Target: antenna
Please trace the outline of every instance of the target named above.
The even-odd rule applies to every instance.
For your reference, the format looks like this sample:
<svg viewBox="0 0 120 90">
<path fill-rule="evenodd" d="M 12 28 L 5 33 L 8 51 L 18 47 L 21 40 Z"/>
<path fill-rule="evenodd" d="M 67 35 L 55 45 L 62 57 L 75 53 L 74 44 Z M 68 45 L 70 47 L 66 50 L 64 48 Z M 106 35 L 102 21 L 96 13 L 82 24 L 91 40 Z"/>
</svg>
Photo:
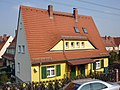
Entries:
<svg viewBox="0 0 120 90">
<path fill-rule="evenodd" d="M 53 0 L 50 0 L 50 4 L 53 5 Z"/>
</svg>

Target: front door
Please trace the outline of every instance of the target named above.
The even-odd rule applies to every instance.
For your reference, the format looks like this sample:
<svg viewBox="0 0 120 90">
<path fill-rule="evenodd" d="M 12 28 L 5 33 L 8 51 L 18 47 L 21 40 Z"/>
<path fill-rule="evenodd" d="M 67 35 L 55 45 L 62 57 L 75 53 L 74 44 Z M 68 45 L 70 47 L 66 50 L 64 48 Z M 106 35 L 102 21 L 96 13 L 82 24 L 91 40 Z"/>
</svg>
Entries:
<svg viewBox="0 0 120 90">
<path fill-rule="evenodd" d="M 85 65 L 83 64 L 84 65 L 80 65 L 79 68 L 80 72 L 82 76 L 85 76 Z"/>
<path fill-rule="evenodd" d="M 75 66 L 71 66 L 70 68 L 71 70 L 70 75 L 71 79 L 74 79 L 76 75 L 76 71 Z"/>
</svg>

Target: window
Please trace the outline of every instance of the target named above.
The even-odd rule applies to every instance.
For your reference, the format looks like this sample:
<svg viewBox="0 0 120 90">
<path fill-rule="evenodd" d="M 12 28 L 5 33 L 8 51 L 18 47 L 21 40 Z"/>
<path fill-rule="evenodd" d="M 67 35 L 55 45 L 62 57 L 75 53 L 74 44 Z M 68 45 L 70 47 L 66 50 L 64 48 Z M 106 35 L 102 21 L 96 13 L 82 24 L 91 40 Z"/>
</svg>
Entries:
<svg viewBox="0 0 120 90">
<path fill-rule="evenodd" d="M 96 64 L 96 69 L 100 69 L 101 68 L 100 61 L 97 61 Z"/>
<path fill-rule="evenodd" d="M 66 42 L 65 45 L 66 48 L 69 48 L 69 42 Z"/>
<path fill-rule="evenodd" d="M 26 46 L 22 45 L 22 49 L 21 52 L 24 53 L 25 53 L 25 47 Z"/>
<path fill-rule="evenodd" d="M 80 43 L 78 42 L 76 42 L 76 47 L 79 48 L 80 47 Z"/>
<path fill-rule="evenodd" d="M 18 63 L 18 73 L 20 73 L 20 63 Z"/>
<path fill-rule="evenodd" d="M 42 74 L 41 72 L 42 76 L 41 74 L 42 79 L 43 79 L 56 76 L 60 76 L 61 74 L 61 65 L 57 65 L 55 66 L 44 66 L 41 68 Z"/>
<path fill-rule="evenodd" d="M 55 70 L 54 66 L 48 66 L 47 69 L 47 77 L 51 77 L 55 76 Z"/>
<path fill-rule="evenodd" d="M 75 47 L 74 42 L 71 42 L 71 48 L 74 48 Z"/>
<path fill-rule="evenodd" d="M 87 34 L 88 34 L 88 33 L 86 28 L 82 28 L 84 33 Z"/>
<path fill-rule="evenodd" d="M 107 88 L 107 86 L 101 83 L 91 83 L 92 89 L 93 90 L 101 90 Z"/>
<path fill-rule="evenodd" d="M 82 49 L 83 48 L 85 47 L 85 43 L 83 41 L 81 44 Z"/>
<path fill-rule="evenodd" d="M 77 28 L 79 27 L 74 27 L 74 29 L 76 33 L 80 33 L 79 29 Z"/>
<path fill-rule="evenodd" d="M 25 53 L 25 45 L 19 45 L 18 48 L 18 52 L 21 53 Z"/>
<path fill-rule="evenodd" d="M 84 86 L 79 90 L 91 90 L 91 88 L 90 84 L 88 84 Z"/>
<path fill-rule="evenodd" d="M 19 44 L 18 49 L 18 53 L 22 52 L 21 51 L 21 46 Z"/>
</svg>

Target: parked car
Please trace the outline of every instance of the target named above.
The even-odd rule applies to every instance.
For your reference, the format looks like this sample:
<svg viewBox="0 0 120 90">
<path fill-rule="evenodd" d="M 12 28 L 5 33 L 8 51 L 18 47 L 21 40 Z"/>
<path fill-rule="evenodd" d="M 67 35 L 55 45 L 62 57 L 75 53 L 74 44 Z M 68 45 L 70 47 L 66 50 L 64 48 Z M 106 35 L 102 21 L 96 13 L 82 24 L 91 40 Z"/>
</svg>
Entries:
<svg viewBox="0 0 120 90">
<path fill-rule="evenodd" d="M 64 87 L 63 86 L 63 90 L 120 90 L 120 85 L 113 83 L 108 83 L 100 80 L 94 79 L 82 79 L 78 80 L 75 80 L 71 82 Z"/>
</svg>

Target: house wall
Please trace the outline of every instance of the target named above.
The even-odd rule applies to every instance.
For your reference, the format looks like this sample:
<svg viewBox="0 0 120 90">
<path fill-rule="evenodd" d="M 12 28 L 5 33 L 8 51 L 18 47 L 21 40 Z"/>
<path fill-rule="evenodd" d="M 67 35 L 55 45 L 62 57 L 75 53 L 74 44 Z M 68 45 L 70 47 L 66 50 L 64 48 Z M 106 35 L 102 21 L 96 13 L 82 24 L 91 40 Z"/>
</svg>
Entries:
<svg viewBox="0 0 120 90">
<path fill-rule="evenodd" d="M 104 60 L 104 67 L 108 67 L 108 58 L 98 58 L 100 59 L 95 59 L 95 61 L 99 60 L 101 60 L 99 61 Z M 103 72 L 104 70 L 104 68 L 99 68 L 101 69 L 96 69 L 96 72 Z M 93 67 L 93 63 L 92 66 L 92 72 L 94 72 Z"/>
<path fill-rule="evenodd" d="M 46 81 L 58 79 L 63 79 L 65 77 L 66 73 L 66 63 L 58 63 L 56 64 L 42 65 L 41 66 L 37 65 L 38 66 L 33 66 L 31 67 L 32 77 L 32 81 L 37 82 L 42 81 Z M 42 67 L 46 66 L 44 67 L 51 66 L 57 66 L 55 65 L 60 65 L 61 69 L 61 71 L 59 72 L 61 72 L 60 76 L 49 77 L 48 79 L 48 77 L 44 79 L 42 79 Z M 36 68 L 37 71 L 35 71 Z M 56 70 L 55 71 L 56 73 Z"/>
<path fill-rule="evenodd" d="M 2 56 L 5 52 L 7 48 L 10 44 L 11 41 L 12 43 L 13 38 L 14 37 L 10 36 L 0 51 L 0 58 L 1 60 Z"/>
<path fill-rule="evenodd" d="M 106 47 L 107 52 L 108 51 L 112 51 L 113 49 L 113 47 Z"/>
<path fill-rule="evenodd" d="M 76 40 L 78 41 L 73 40 L 66 40 L 64 41 L 62 40 L 56 44 L 51 50 L 63 50 L 63 47 L 65 51 L 66 50 L 70 50 L 83 49 L 83 50 L 86 49 L 95 49 L 93 45 L 92 47 L 92 45 L 89 41 L 80 41 Z M 65 47 L 65 43 L 68 42 L 69 44 L 68 48 Z M 74 48 L 71 47 L 71 42 L 74 42 Z M 80 43 L 84 42 L 84 45 L 86 46 L 82 47 L 82 44 Z M 77 47 L 76 43 L 79 42 L 80 45 L 78 46 Z M 63 46 L 64 44 L 64 47 Z"/>
<path fill-rule="evenodd" d="M 22 16 L 20 12 L 18 26 L 18 31 L 17 40 L 16 47 L 15 62 L 15 76 L 20 79 L 15 79 L 17 80 L 16 81 L 22 80 L 24 82 L 30 82 L 31 80 L 31 65 L 30 56 L 28 50 L 27 42 L 26 39 L 26 35 L 24 27 L 24 24 L 22 20 Z M 24 51 L 26 52 L 22 53 L 18 50 L 19 46 L 21 46 L 24 45 L 25 46 L 25 50 Z"/>
</svg>

